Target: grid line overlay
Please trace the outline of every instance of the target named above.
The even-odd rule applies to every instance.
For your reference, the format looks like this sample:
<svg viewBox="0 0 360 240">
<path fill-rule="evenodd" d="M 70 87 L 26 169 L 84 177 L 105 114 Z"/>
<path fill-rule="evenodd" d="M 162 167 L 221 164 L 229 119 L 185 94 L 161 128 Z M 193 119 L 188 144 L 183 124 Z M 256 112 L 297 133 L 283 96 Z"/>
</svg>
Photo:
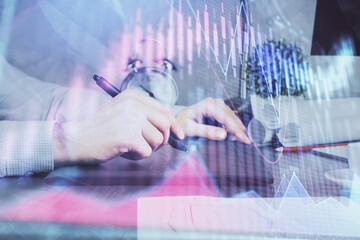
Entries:
<svg viewBox="0 0 360 240">
<path fill-rule="evenodd" d="M 52 135 L 54 122 L 50 121 L 28 121 L 24 122 L 18 121 L 1 121 L 0 126 L 0 177 L 9 176 L 30 175 L 34 173 L 40 173 L 52 171 L 54 169 L 54 165 L 52 147 Z"/>
</svg>

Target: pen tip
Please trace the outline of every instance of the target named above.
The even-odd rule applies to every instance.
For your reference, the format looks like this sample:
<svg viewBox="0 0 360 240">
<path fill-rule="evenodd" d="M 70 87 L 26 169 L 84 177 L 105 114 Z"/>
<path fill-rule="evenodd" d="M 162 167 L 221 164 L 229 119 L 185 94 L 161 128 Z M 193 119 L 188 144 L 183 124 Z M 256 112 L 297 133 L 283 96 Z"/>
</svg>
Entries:
<svg viewBox="0 0 360 240">
<path fill-rule="evenodd" d="M 95 81 L 99 81 L 100 79 L 101 78 L 97 75 L 94 75 L 93 78 Z"/>
<path fill-rule="evenodd" d="M 280 152 L 283 151 L 283 147 L 280 147 L 273 150 Z"/>
</svg>

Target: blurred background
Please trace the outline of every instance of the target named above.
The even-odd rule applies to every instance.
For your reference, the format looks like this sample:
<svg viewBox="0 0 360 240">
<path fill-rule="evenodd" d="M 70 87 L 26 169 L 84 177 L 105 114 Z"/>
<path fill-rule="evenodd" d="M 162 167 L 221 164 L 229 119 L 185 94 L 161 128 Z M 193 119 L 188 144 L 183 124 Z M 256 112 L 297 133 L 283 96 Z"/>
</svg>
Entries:
<svg viewBox="0 0 360 240">
<path fill-rule="evenodd" d="M 278 40 L 285 39 L 290 43 L 294 43 L 302 49 L 309 62 L 317 82 L 311 82 L 309 86 L 310 97 L 317 98 L 340 96 L 359 96 L 359 81 L 355 80 L 358 75 L 359 63 L 358 58 L 311 56 L 321 54 L 344 55 L 344 51 L 356 51 L 354 45 L 338 42 L 337 48 L 330 50 L 316 38 L 315 51 L 312 47 L 316 7 L 316 0 L 279 0 L 275 1 L 257 0 L 222 1 L 218 0 L 206 1 L 177 0 L 131 1 L 96 0 L 90 2 L 83 0 L 74 2 L 55 0 L 51 1 L 41 0 L 23 0 L 21 1 L 0 1 L 1 19 L 1 51 L 9 62 L 26 73 L 43 81 L 56 83 L 67 86 L 83 86 L 96 89 L 91 79 L 93 74 L 100 74 L 119 87 L 127 74 L 124 70 L 129 58 L 134 56 L 137 43 L 145 38 L 158 40 L 163 46 L 165 56 L 173 60 L 178 70 L 173 76 L 178 85 L 180 94 L 178 104 L 189 105 L 207 96 L 218 97 L 241 97 L 242 91 L 241 79 L 247 78 L 243 73 L 248 54 L 254 51 L 254 47 L 270 39 Z M 346 77 L 338 77 L 326 70 L 333 69 L 334 73 L 344 68 L 343 63 L 347 62 Z M 348 4 L 342 6 L 345 16 L 350 16 L 347 11 L 358 8 L 351 7 L 351 1 L 340 1 Z M 158 51 L 150 44 L 147 48 L 147 54 L 155 56 Z M 326 90 L 319 86 L 324 84 L 335 86 Z M 359 29 L 355 23 L 354 30 L 359 37 Z M 323 45 L 325 50 L 319 51 Z"/>
</svg>

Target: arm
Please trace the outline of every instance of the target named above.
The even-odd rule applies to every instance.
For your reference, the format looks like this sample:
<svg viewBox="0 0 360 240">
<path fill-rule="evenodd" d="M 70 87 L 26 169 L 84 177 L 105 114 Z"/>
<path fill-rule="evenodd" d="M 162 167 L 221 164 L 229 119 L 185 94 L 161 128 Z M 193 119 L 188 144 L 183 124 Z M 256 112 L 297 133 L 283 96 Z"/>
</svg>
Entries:
<svg viewBox="0 0 360 240">
<path fill-rule="evenodd" d="M 55 93 L 60 98 L 66 94 L 65 88 L 57 88 L 52 84 L 46 84 L 28 76 L 9 64 L 1 55 L 0 57 L 0 119 L 6 121 L 0 121 L 0 176 L 26 175 L 27 174 L 51 171 L 53 169 L 52 150 L 52 132 L 54 121 L 39 121 L 42 120 L 47 120 L 52 105 L 54 106 L 58 102 L 53 96 Z M 19 121 L 26 119 L 30 121 L 25 122 Z"/>
<path fill-rule="evenodd" d="M 242 122 L 224 102 L 222 99 L 207 98 L 199 102 L 182 110 L 176 117 L 178 123 L 183 130 L 186 136 L 197 136 L 206 138 L 214 140 L 224 140 L 227 136 L 229 132 L 238 140 L 247 144 L 251 143 L 249 139 L 246 134 L 246 130 Z M 212 118 L 222 124 L 222 127 L 210 126 L 203 123 L 203 117 L 208 117 Z"/>
<path fill-rule="evenodd" d="M 184 135 L 177 126 L 174 117 L 165 105 L 153 99 L 132 91 L 126 91 L 110 101 L 108 96 L 94 91 L 74 88 L 70 89 L 60 87 L 56 85 L 42 82 L 26 75 L 6 62 L 5 58 L 0 58 L 2 77 L 0 96 L 0 118 L 6 120 L 13 120 L 0 122 L 0 133 L 2 137 L 0 149 L 4 154 L 0 154 L 0 176 L 21 175 L 33 172 L 47 172 L 58 166 L 105 161 L 119 155 L 133 159 L 144 158 L 166 143 L 171 129 L 180 137 Z M 28 122 L 28 120 L 38 120 L 35 122 Z M 101 108 L 97 107 L 106 102 Z"/>
<path fill-rule="evenodd" d="M 4 87 L 0 93 L 0 115 L 3 119 L 16 120 L 53 120 L 49 122 L 8 122 L 4 121 L 0 123 L 0 132 L 3 136 L 0 145 L 3 154 L 0 155 L 0 175 L 23 175 L 30 172 L 46 172 L 51 170 L 56 166 L 70 165 L 84 163 L 102 162 L 119 155 L 134 159 L 144 158 L 160 147 L 167 143 L 170 129 L 180 138 L 184 137 L 183 127 L 187 136 L 201 136 L 213 139 L 223 139 L 227 136 L 224 129 L 203 125 L 197 120 L 201 116 L 211 116 L 223 124 L 227 130 L 233 133 L 242 141 L 248 142 L 241 122 L 222 102 L 209 98 L 181 111 L 176 120 L 173 115 L 162 103 L 133 91 L 125 91 L 110 101 L 102 98 L 104 105 L 98 109 L 99 102 L 96 97 L 97 93 L 81 89 L 70 89 L 62 88 L 53 84 L 44 83 L 28 76 L 9 65 L 4 59 L 0 59 L 2 63 L 3 75 L 8 80 L 1 83 Z M 54 120 L 60 122 L 53 128 Z"/>
<path fill-rule="evenodd" d="M 23 121 L 27 121 L 31 120 L 38 121 L 53 121 L 62 122 L 82 117 L 94 111 L 102 104 L 108 101 L 110 97 L 103 93 L 83 88 L 66 88 L 55 84 L 43 82 L 28 75 L 11 65 L 0 55 L 0 120 Z"/>
<path fill-rule="evenodd" d="M 49 172 L 49 171 L 53 170 L 52 134 L 53 122 L 35 121 L 22 122 L 16 121 L 0 121 L 0 177 L 7 176 L 29 175 L 33 173 Z"/>
<path fill-rule="evenodd" d="M 98 110 L 82 119 L 62 123 L 55 127 L 54 136 L 54 143 L 53 147 L 55 166 L 72 165 L 82 163 L 100 163 L 119 155 L 131 159 L 139 159 L 147 157 L 159 148 L 167 143 L 171 129 L 180 139 L 184 138 L 184 133 L 178 125 L 171 111 L 162 103 L 152 98 L 146 96 L 133 90 L 126 90 L 110 101 L 101 106 Z"/>
</svg>

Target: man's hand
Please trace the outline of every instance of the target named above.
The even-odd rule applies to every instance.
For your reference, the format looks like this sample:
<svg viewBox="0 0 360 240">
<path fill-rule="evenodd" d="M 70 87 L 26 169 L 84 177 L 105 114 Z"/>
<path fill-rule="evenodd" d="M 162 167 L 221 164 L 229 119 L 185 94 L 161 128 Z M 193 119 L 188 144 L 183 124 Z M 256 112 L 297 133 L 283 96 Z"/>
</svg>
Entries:
<svg viewBox="0 0 360 240">
<path fill-rule="evenodd" d="M 167 143 L 171 129 L 180 139 L 184 139 L 184 133 L 177 124 L 175 118 L 165 105 L 154 99 L 132 90 L 126 90 L 107 103 L 102 106 L 94 113 L 81 120 L 62 123 L 55 126 L 53 140 L 54 138 L 53 147 L 55 166 L 74 164 L 106 161 L 119 155 L 132 159 L 141 159 L 149 156 L 156 150 Z"/>
<path fill-rule="evenodd" d="M 194 136 L 203 137 L 214 140 L 224 140 L 227 136 L 227 132 L 232 133 L 236 138 L 245 143 L 250 144 L 250 140 L 248 138 L 245 133 L 245 127 L 241 121 L 224 102 L 222 99 L 206 98 L 198 103 L 186 108 L 179 113 L 176 118 L 178 123 L 184 131 L 186 136 Z M 203 124 L 203 117 L 209 117 L 223 124 L 223 128 Z"/>
</svg>

